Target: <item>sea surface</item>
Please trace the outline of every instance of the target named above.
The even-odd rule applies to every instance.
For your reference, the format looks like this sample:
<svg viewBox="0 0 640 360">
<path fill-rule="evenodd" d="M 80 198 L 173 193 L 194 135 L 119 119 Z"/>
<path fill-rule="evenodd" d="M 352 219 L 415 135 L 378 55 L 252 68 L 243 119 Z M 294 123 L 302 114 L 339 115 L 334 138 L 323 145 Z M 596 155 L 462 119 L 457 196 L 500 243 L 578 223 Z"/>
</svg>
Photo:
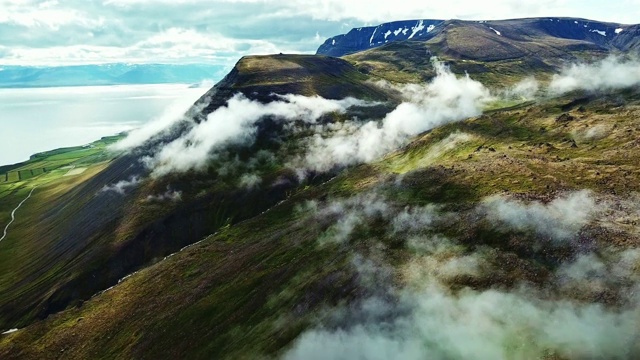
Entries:
<svg viewBox="0 0 640 360">
<path fill-rule="evenodd" d="M 178 106 L 188 107 L 210 88 L 210 83 L 195 87 L 185 84 L 164 84 L 162 85 L 134 85 L 8 89 L 0 89 L 0 166 L 27 160 L 34 153 L 70 146 L 84 145 L 107 135 L 112 135 L 138 127 L 147 122 L 162 116 L 169 109 Z"/>
</svg>

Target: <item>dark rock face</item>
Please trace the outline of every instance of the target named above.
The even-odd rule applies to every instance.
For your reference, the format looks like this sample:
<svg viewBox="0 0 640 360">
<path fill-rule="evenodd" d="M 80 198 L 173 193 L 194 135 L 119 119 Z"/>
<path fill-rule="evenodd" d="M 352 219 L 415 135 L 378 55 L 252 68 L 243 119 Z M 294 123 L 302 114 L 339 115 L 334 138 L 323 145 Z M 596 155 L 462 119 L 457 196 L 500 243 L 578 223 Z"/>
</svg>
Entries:
<svg viewBox="0 0 640 360">
<path fill-rule="evenodd" d="M 555 120 L 558 122 L 569 122 L 575 120 L 575 119 L 572 115 L 565 113 L 561 115 Z"/>
<path fill-rule="evenodd" d="M 640 49 L 640 25 L 625 25 L 601 22 L 577 18 L 528 18 L 520 19 L 492 21 L 430 20 L 416 20 L 385 23 L 374 27 L 364 27 L 352 29 L 349 33 L 340 35 L 330 38 L 317 49 L 317 54 L 336 56 L 341 56 L 381 46 L 393 42 L 409 40 L 427 41 L 446 31 L 448 25 L 454 25 L 458 27 L 468 27 L 476 32 L 482 27 L 507 41 L 529 41 L 533 39 L 552 38 L 575 41 L 574 45 L 578 51 L 580 46 L 593 46 L 605 49 L 626 51 Z"/>
<path fill-rule="evenodd" d="M 386 23 L 372 27 L 362 27 L 352 29 L 349 33 L 336 36 L 328 39 L 317 49 L 317 54 L 333 56 L 339 57 L 348 54 L 380 46 L 390 42 L 408 40 L 427 40 L 435 34 L 436 27 L 444 22 L 443 20 L 411 20 L 407 21 L 399 21 Z"/>
</svg>

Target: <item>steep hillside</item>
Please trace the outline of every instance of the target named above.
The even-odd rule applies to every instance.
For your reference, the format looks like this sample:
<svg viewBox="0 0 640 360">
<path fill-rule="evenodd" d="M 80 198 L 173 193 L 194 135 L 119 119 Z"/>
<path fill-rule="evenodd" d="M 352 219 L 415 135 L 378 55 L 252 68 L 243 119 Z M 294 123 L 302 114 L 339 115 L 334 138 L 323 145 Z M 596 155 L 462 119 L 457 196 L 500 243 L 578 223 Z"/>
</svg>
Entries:
<svg viewBox="0 0 640 360">
<path fill-rule="evenodd" d="M 254 358 L 277 356 L 288 358 L 315 358 L 368 354 L 367 347 L 353 347 L 359 341 L 369 346 L 396 340 L 403 346 L 380 349 L 379 357 L 419 358 L 419 354 L 436 354 L 443 358 L 465 358 L 465 350 L 484 356 L 500 350 L 498 358 L 582 358 L 597 355 L 608 358 L 638 355 L 635 301 L 625 292 L 635 285 L 639 258 L 635 251 L 640 239 L 636 222 L 640 172 L 637 168 L 640 95 L 637 89 L 590 98 L 578 94 L 515 109 L 493 112 L 419 136 L 409 146 L 377 162 L 352 169 L 331 180 L 295 189 L 285 201 L 254 218 L 228 225 L 205 240 L 135 274 L 91 300 L 0 339 L 1 358 L 70 358 L 125 357 Z M 485 339 L 476 345 L 458 342 L 461 329 L 473 338 Z M 589 348 L 582 346 L 584 326 L 594 332 Z M 557 328 L 558 337 L 547 339 L 544 334 Z M 408 342 L 420 341 L 408 354 Z M 414 296 L 434 303 L 411 302 Z M 499 338 L 484 337 L 485 330 Z M 604 345 L 615 339 L 616 347 Z"/>
<path fill-rule="evenodd" d="M 221 106 L 232 96 L 237 93 L 241 93 L 248 98 L 264 102 L 274 100 L 274 94 L 296 94 L 306 96 L 318 96 L 328 99 L 342 99 L 349 96 L 362 99 L 383 101 L 388 99 L 389 94 L 368 83 L 368 76 L 360 72 L 346 61 L 326 56 L 294 55 L 278 54 L 280 55 L 243 57 L 224 79 L 202 97 L 201 102 L 206 100 L 210 104 L 202 111 L 206 114 Z"/>
<path fill-rule="evenodd" d="M 259 101 L 272 101 L 279 95 L 293 93 L 338 98 L 349 96 L 386 102 L 376 106 L 354 107 L 345 114 L 328 114 L 322 121 L 334 121 L 334 117 L 381 115 L 389 111 L 395 102 L 383 91 L 367 83 L 368 77 L 358 72 L 344 60 L 325 57 L 275 55 L 242 58 L 231 73 L 202 98 L 185 119 L 168 132 L 161 134 L 147 145 L 113 159 L 114 154 L 103 154 L 98 163 L 81 175 L 66 177 L 39 185 L 23 209 L 28 215 L 19 217 L 18 230 L 10 232 L 0 245 L 2 274 L 0 278 L 0 328 L 21 327 L 72 305 L 79 305 L 97 292 L 116 284 L 120 278 L 214 232 L 220 228 L 252 217 L 281 201 L 302 184 L 293 170 L 284 166 L 284 157 L 294 152 L 297 145 L 295 139 L 287 138 L 283 125 L 274 120 L 262 122 L 256 143 L 249 147 L 231 147 L 208 164 L 207 168 L 159 178 L 148 178 L 149 171 L 142 163 L 158 146 L 173 140 L 188 132 L 194 120 L 201 121 L 238 93 Z M 13 175 L 26 173 L 7 168 L 2 175 L 6 189 L 4 220 L 9 218 L 9 208 L 20 202 L 35 182 L 49 175 L 50 171 L 29 173 L 29 178 Z M 239 185 L 242 168 L 220 167 L 230 161 L 250 161 L 254 172 L 265 178 L 264 186 L 250 187 Z M 73 166 L 84 169 L 83 159 L 78 160 L 61 155 L 55 166 Z M 331 176 L 330 172 L 308 180 L 315 183 Z M 161 201 L 178 193 L 181 201 Z M 53 163 L 35 165 L 50 170 Z M 28 170 L 30 163 L 16 165 Z"/>
</svg>

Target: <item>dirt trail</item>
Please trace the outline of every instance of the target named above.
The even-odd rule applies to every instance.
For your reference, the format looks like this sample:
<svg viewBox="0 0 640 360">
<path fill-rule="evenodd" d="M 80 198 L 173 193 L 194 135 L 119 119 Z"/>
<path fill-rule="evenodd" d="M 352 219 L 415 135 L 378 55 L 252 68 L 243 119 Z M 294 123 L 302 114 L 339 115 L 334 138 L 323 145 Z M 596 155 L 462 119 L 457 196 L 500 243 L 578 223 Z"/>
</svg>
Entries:
<svg viewBox="0 0 640 360">
<path fill-rule="evenodd" d="M 3 235 L 0 239 L 0 241 L 5 240 L 3 239 L 7 236 L 7 232 L 9 227 L 15 220 L 15 214 L 18 209 L 30 198 L 33 192 L 36 188 L 37 187 L 33 187 L 28 196 L 18 204 L 18 206 L 12 211 L 11 216 L 11 221 L 5 226 Z"/>
</svg>

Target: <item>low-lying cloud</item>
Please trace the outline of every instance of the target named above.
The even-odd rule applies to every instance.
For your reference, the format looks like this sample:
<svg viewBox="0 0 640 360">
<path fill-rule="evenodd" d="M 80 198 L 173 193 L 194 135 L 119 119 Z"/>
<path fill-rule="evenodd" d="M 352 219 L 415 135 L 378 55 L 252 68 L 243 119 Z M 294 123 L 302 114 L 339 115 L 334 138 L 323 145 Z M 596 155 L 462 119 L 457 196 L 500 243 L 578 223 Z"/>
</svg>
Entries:
<svg viewBox="0 0 640 360">
<path fill-rule="evenodd" d="M 540 85 L 538 81 L 533 77 L 527 77 L 501 93 L 499 97 L 509 100 L 527 100 L 534 99 L 538 94 L 540 90 Z"/>
<path fill-rule="evenodd" d="M 381 119 L 357 118 L 332 122 L 317 122 L 322 117 L 331 113 L 345 114 L 350 108 L 379 104 L 351 98 L 333 100 L 295 95 L 283 95 L 266 104 L 249 99 L 239 94 L 228 100 L 227 104 L 217 109 L 199 123 L 191 122 L 181 136 L 165 144 L 145 160 L 155 177 L 170 173 L 204 169 L 216 158 L 220 162 L 240 160 L 220 153 L 230 146 L 249 146 L 256 140 L 259 122 L 267 118 L 284 124 L 283 128 L 300 145 L 296 151 L 278 159 L 281 164 L 296 170 L 301 177 L 310 172 L 325 172 L 336 168 L 362 163 L 372 162 L 408 143 L 412 137 L 442 125 L 480 115 L 485 104 L 497 99 L 510 101 L 536 98 L 542 94 L 555 95 L 578 89 L 595 91 L 632 86 L 640 82 L 640 62 L 611 57 L 597 63 L 572 65 L 553 78 L 548 88 L 540 91 L 540 84 L 533 78 L 527 78 L 511 87 L 492 95 L 488 89 L 468 76 L 457 77 L 443 63 L 433 59 L 436 76 L 430 83 L 421 85 L 413 84 L 398 86 L 383 82 L 377 85 L 397 92 L 404 101 Z M 124 140 L 116 145 L 116 149 L 125 150 L 142 144 L 179 121 L 190 120 L 184 116 L 186 105 L 171 108 L 163 117 L 133 132 Z M 580 135 L 584 140 L 593 140 L 605 136 L 603 127 L 595 127 Z M 252 188 L 260 174 L 250 167 L 246 171 L 255 176 L 242 178 L 238 186 Z M 463 134 L 457 134 L 439 151 L 447 151 L 461 143 L 470 140 Z M 220 171 L 225 172 L 225 164 L 219 164 Z M 237 163 L 228 165 L 238 169 Z"/>
<path fill-rule="evenodd" d="M 148 195 L 145 199 L 145 201 L 150 202 L 157 202 L 174 201 L 172 202 L 180 201 L 182 198 L 182 192 L 180 191 L 175 191 L 170 189 L 166 189 L 168 190 L 163 193 L 162 193 L 154 195 Z"/>
<path fill-rule="evenodd" d="M 577 234 L 579 230 L 589 222 L 600 208 L 588 190 L 583 191 L 573 192 L 555 199 L 547 204 L 536 201 L 530 203 L 526 203 L 501 196 L 494 196 L 487 199 L 483 204 L 484 210 L 490 220 L 520 231 L 534 231 L 539 234 L 550 237 L 556 240 L 568 240 Z"/>
<path fill-rule="evenodd" d="M 117 183 L 105 185 L 101 190 L 101 192 L 112 192 L 120 195 L 124 195 L 127 190 L 137 187 L 141 182 L 140 176 L 132 176 L 128 179 L 119 181 Z"/>
<path fill-rule="evenodd" d="M 376 302 L 377 306 L 368 311 L 375 320 L 379 313 L 393 314 L 393 309 L 400 306 L 413 309 L 408 315 L 395 317 L 385 321 L 365 321 L 351 327 L 334 330 L 320 328 L 304 333 L 286 355 L 285 359 L 432 359 L 528 359 L 555 356 L 572 359 L 589 358 L 625 359 L 640 351 L 637 341 L 640 331 L 637 321 L 640 314 L 636 308 L 616 312 L 594 304 L 578 304 L 567 301 L 552 301 L 536 298 L 524 293 L 511 293 L 492 290 L 479 292 L 468 289 L 455 294 L 437 285 L 432 285 L 419 292 L 400 291 L 398 295 L 401 305 L 383 301 Z"/>
<path fill-rule="evenodd" d="M 287 359 L 513 359 L 551 358 L 578 359 L 590 358 L 625 359 L 640 355 L 640 298 L 636 294 L 640 288 L 640 252 L 636 249 L 623 250 L 607 245 L 596 252 L 582 253 L 555 268 L 548 269 L 552 274 L 544 283 L 534 285 L 518 277 L 510 287 L 496 279 L 496 287 L 483 283 L 506 271 L 495 259 L 497 250 L 487 246 L 469 246 L 443 235 L 433 233 L 446 215 L 435 205 L 401 208 L 379 195 L 368 194 L 320 205 L 314 202 L 307 205 L 319 219 L 331 219 L 330 229 L 347 229 L 328 233 L 341 235 L 340 239 L 357 237 L 354 229 L 380 219 L 385 220 L 387 236 L 404 237 L 408 248 L 413 251 L 411 257 L 395 269 L 376 260 L 356 254 L 352 263 L 360 283 L 371 295 L 336 308 L 323 317 L 318 325 L 300 335 L 282 358 Z M 548 203 L 519 201 L 501 196 L 489 198 L 474 211 L 485 211 L 495 224 L 559 239 L 569 238 L 597 217 L 600 205 L 590 191 L 578 191 L 559 196 Z M 479 280 L 474 288 L 448 286 L 458 278 Z M 602 299 L 603 293 L 619 300 L 614 306 Z M 371 248 L 376 248 L 375 240 L 368 239 Z M 579 296 L 593 292 L 593 298 Z"/>
<path fill-rule="evenodd" d="M 257 130 L 256 123 L 265 117 L 272 117 L 281 121 L 301 121 L 305 123 L 314 123 L 322 116 L 329 113 L 344 113 L 349 108 L 355 106 L 368 106 L 367 102 L 351 98 L 340 100 L 329 100 L 318 97 L 307 97 L 296 95 L 286 95 L 275 101 L 265 104 L 247 98 L 242 95 L 236 95 L 228 101 L 227 105 L 219 108 L 207 116 L 207 119 L 195 125 L 186 134 L 167 144 L 152 158 L 148 159 L 147 163 L 153 168 L 153 175 L 159 176 L 172 172 L 182 172 L 195 169 L 203 169 L 211 158 L 211 153 L 215 148 L 236 144 L 251 144 L 255 138 Z"/>
<path fill-rule="evenodd" d="M 564 69 L 559 74 L 554 75 L 549 86 L 549 92 L 556 95 L 576 90 L 599 91 L 626 88 L 640 84 L 640 62 L 636 59 L 624 59 L 620 57 L 611 56 L 603 60 L 592 64 L 574 64 Z"/>
<path fill-rule="evenodd" d="M 448 219 L 448 214 L 442 212 L 438 205 L 412 206 L 400 207 L 385 197 L 374 192 L 345 199 L 336 199 L 323 204 L 315 202 L 309 202 L 304 206 L 304 210 L 308 211 L 321 223 L 329 221 L 329 225 L 319 241 L 324 242 L 347 243 L 356 229 L 360 227 L 367 227 L 372 221 L 381 220 L 388 225 L 388 231 L 379 233 L 380 236 L 400 237 L 419 234 Z"/>
</svg>

